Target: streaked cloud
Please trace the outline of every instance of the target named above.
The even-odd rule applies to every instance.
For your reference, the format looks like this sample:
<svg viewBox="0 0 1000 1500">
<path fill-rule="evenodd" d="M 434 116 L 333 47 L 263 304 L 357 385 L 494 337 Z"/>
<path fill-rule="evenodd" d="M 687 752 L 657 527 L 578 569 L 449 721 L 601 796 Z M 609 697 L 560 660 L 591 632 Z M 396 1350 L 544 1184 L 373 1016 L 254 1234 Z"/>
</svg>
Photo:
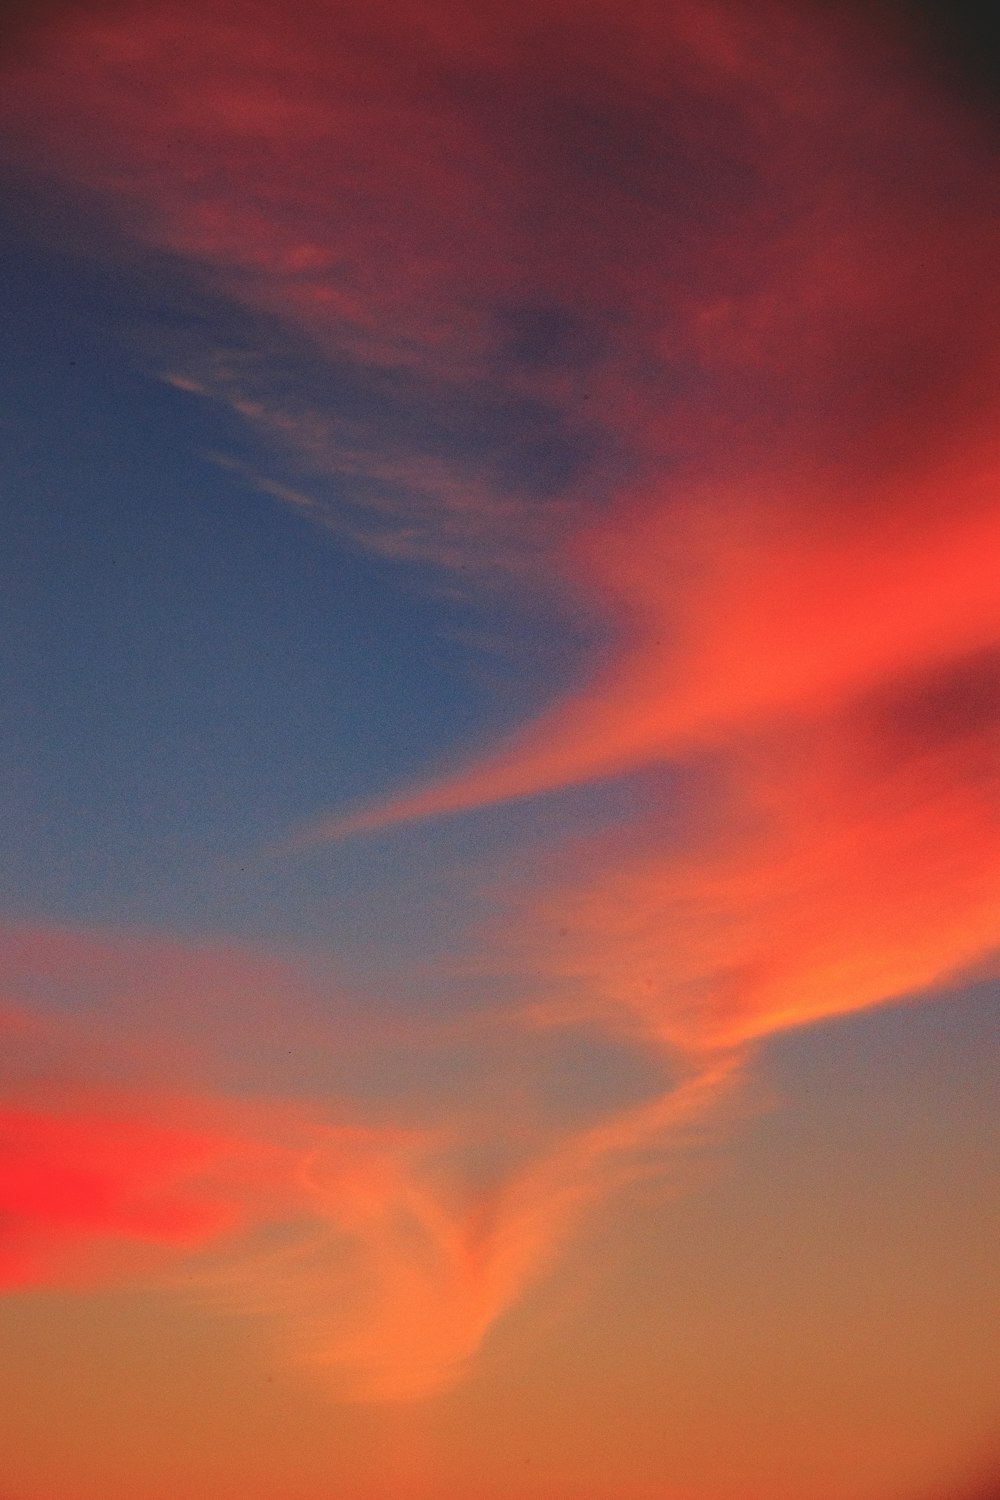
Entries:
<svg viewBox="0 0 1000 1500">
<path fill-rule="evenodd" d="M 21 1015 L 6 1058 L 0 1128 L 4 1140 L 2 1268 L 4 1289 L 153 1283 L 263 1321 L 288 1357 L 317 1369 L 339 1394 L 366 1400 L 412 1399 L 432 1394 L 458 1379 L 497 1320 L 550 1265 L 586 1208 L 678 1152 L 711 1117 L 732 1079 L 732 1061 L 724 1058 L 665 1085 L 663 1093 L 562 1129 L 542 1128 L 523 1106 L 514 1150 L 502 1144 L 510 1128 L 491 1105 L 476 1127 L 429 1086 L 401 1125 L 379 1101 L 335 1091 L 335 1058 L 326 1090 L 314 1079 L 309 1093 L 279 1095 L 268 1053 L 280 1041 L 322 1045 L 309 973 L 250 952 L 38 927 L 5 932 L 2 975 Z M 326 1044 L 337 1047 L 336 1014 L 325 1016 Z M 486 1141 L 493 1155 L 488 1172 L 472 1164 Z M 184 984 L 179 1005 L 163 1004 L 177 982 Z M 226 1059 L 233 1046 L 243 1055 L 235 1076 Z M 237 1033 L 228 1033 L 233 1003 L 240 1008 Z M 279 977 L 281 1013 L 270 1010 Z M 431 1019 L 426 1046 L 437 1046 Z"/>
<path fill-rule="evenodd" d="M 745 741 L 705 771 L 691 823 L 679 838 L 673 813 L 650 797 L 647 814 L 629 830 L 582 846 L 551 865 L 548 879 L 525 902 L 530 954 L 555 977 L 578 984 L 583 1010 L 621 1007 L 624 1019 L 677 1048 L 730 1046 L 786 1028 L 926 991 L 983 961 L 1000 946 L 995 895 L 1000 874 L 996 725 L 982 711 L 982 692 L 995 693 L 996 657 L 989 657 L 950 685 L 935 681 L 901 700 L 870 703 L 846 719 L 824 719 Z"/>
</svg>

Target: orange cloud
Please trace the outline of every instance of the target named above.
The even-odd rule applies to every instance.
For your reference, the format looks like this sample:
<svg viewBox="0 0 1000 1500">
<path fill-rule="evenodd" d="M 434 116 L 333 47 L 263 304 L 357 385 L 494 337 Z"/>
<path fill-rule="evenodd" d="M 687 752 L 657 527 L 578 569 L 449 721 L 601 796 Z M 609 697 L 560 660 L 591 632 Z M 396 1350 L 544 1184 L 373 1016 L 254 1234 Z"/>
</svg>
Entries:
<svg viewBox="0 0 1000 1500">
<path fill-rule="evenodd" d="M 575 879 L 558 878 L 531 896 L 532 961 L 579 988 L 581 1008 L 621 1007 L 641 1029 L 673 1048 L 731 1047 L 772 1032 L 923 991 L 979 962 L 1000 945 L 997 904 L 1000 875 L 997 732 L 990 717 L 963 704 L 963 694 L 996 693 L 997 658 L 987 658 L 946 707 L 959 723 L 933 723 L 940 682 L 891 705 L 738 742 L 713 768 L 714 810 L 679 840 L 669 813 L 653 805 L 641 826 L 574 852 Z"/>
<path fill-rule="evenodd" d="M 310 1018 L 314 1045 L 322 1035 L 312 1011 L 314 978 L 251 952 L 37 927 L 7 927 L 0 945 L 0 979 L 20 1005 L 0 1088 L 0 1283 L 6 1290 L 151 1282 L 262 1321 L 294 1361 L 319 1370 L 339 1393 L 363 1400 L 409 1400 L 439 1391 L 460 1376 L 497 1320 L 548 1266 L 587 1206 L 636 1175 L 641 1161 L 666 1159 L 710 1114 L 733 1076 L 731 1059 L 710 1063 L 649 1100 L 563 1130 L 540 1127 L 526 1106 L 515 1152 L 503 1149 L 507 1125 L 490 1110 L 475 1130 L 429 1085 L 407 1124 L 393 1123 L 367 1099 L 313 1089 L 296 1097 L 276 1093 L 273 1054 L 303 1034 L 299 1011 Z M 226 1077 L 226 1011 L 239 995 L 241 1050 L 252 1061 L 261 1029 L 268 1042 L 258 1061 L 235 1080 Z M 485 1132 L 495 1163 L 486 1176 L 468 1166 Z M 268 1002 L 279 975 L 281 1012 Z M 201 1049 L 187 1027 L 196 1011 Z M 390 1045 L 375 1029 L 368 1044 Z M 436 1045 L 431 1023 L 424 1047 Z M 165 1083 L 164 1058 L 175 1081 Z"/>
<path fill-rule="evenodd" d="M 657 1172 L 717 1108 L 736 1071 L 732 1058 L 700 1070 L 656 1099 L 569 1134 L 487 1187 L 471 1188 L 448 1158 L 447 1143 L 415 1139 L 357 1147 L 350 1139 L 307 1156 L 300 1177 L 313 1223 L 308 1235 L 290 1246 L 249 1258 L 223 1272 L 224 1295 L 236 1305 L 279 1315 L 293 1354 L 308 1365 L 330 1370 L 340 1393 L 360 1400 L 407 1400 L 433 1395 L 462 1376 L 494 1324 L 550 1265 L 586 1209 L 657 1163 Z"/>
</svg>

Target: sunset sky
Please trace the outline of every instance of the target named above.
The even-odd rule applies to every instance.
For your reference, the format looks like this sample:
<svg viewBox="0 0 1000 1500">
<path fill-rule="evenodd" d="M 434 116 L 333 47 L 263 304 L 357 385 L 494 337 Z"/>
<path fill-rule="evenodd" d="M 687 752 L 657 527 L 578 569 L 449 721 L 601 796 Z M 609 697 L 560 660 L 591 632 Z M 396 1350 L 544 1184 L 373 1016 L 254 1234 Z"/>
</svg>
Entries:
<svg viewBox="0 0 1000 1500">
<path fill-rule="evenodd" d="M 3 620 L 0 800 L 0 1500 L 996 1500 L 1000 1458 L 1000 1117 L 1000 93 L 990 35 L 964 6 L 739 0 L 84 0 L 12 7 L 0 31 Z"/>
</svg>

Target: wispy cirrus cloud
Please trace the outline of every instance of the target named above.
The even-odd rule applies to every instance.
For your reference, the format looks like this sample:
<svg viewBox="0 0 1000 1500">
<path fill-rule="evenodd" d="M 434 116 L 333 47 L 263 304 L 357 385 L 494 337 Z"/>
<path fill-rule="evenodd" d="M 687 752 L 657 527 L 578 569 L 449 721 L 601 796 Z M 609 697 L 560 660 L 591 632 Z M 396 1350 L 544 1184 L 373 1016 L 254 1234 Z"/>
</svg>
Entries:
<svg viewBox="0 0 1000 1500">
<path fill-rule="evenodd" d="M 631 510 L 637 478 L 672 492 L 674 474 L 717 477 L 720 448 L 743 470 L 767 451 L 827 438 L 856 446 L 866 392 L 881 414 L 923 380 L 928 422 L 945 387 L 957 392 L 955 309 L 993 252 L 974 190 L 984 148 L 914 87 L 878 26 L 856 33 L 810 7 L 671 6 L 627 16 L 597 0 L 568 12 L 556 2 L 528 14 L 438 4 L 412 14 L 400 7 L 258 6 L 255 24 L 221 0 L 193 17 L 183 3 L 62 15 L 8 64 L 4 106 L 16 155 L 93 193 L 128 234 L 173 257 L 259 321 L 253 349 L 195 348 L 175 377 L 225 403 L 292 455 L 317 492 L 316 515 L 350 511 L 378 545 L 450 565 L 555 555 L 594 508 Z M 983 342 L 983 323 L 964 317 L 966 365 Z M 933 308 L 922 294 L 928 254 L 941 270 Z M 898 171 L 899 152 L 912 148 L 922 156 L 917 175 Z M 941 208 L 956 232 L 941 234 Z"/>
<path fill-rule="evenodd" d="M 290 1359 L 313 1368 L 342 1395 L 362 1400 L 410 1400 L 442 1390 L 463 1374 L 497 1320 L 550 1265 L 586 1209 L 676 1152 L 707 1123 L 733 1077 L 728 1058 L 664 1085 L 663 1092 L 566 1127 L 545 1127 L 522 1100 L 516 1141 L 493 1108 L 475 1130 L 430 1084 L 401 1123 L 398 1106 L 336 1088 L 336 1057 L 326 1087 L 314 1077 L 307 1089 L 279 1092 L 271 1053 L 286 1043 L 338 1046 L 336 1013 L 318 1020 L 309 973 L 249 951 L 53 928 L 12 928 L 4 931 L 2 978 L 14 1001 L 0 1107 L 3 1290 L 152 1283 L 259 1320 Z M 492 1163 L 486 1173 L 469 1159 L 488 1144 Z M 226 1059 L 235 1047 L 243 1056 L 235 1074 Z M 442 1046 L 430 1021 L 425 1047 Z M 239 1005 L 237 1032 L 230 1031 L 232 1004 Z M 525 1023 L 510 1015 L 502 1024 L 508 1031 Z"/>
</svg>

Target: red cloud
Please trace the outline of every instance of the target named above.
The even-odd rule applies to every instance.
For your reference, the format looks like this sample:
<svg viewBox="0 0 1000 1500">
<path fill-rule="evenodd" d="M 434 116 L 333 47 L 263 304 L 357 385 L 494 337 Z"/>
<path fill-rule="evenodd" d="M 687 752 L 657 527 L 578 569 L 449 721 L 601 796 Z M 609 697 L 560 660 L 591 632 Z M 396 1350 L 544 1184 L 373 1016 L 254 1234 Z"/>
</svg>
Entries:
<svg viewBox="0 0 1000 1500">
<path fill-rule="evenodd" d="M 721 744 L 785 715 L 812 717 L 836 711 L 877 687 L 1000 644 L 1000 581 L 993 561 L 1000 546 L 1000 509 L 996 502 L 995 453 L 986 449 L 925 477 L 906 497 L 877 488 L 866 505 L 838 506 L 801 484 L 786 482 L 768 502 L 744 491 L 683 506 L 670 495 L 634 508 L 577 541 L 578 565 L 594 591 L 624 618 L 622 646 L 587 686 L 472 769 L 397 803 L 318 828 L 312 837 L 330 836 L 548 791 L 597 777 L 620 774 Z"/>
<path fill-rule="evenodd" d="M 130 1111 L 118 1099 L 88 1110 L 65 1101 L 54 1109 L 8 1107 L 0 1110 L 0 1204 L 4 1225 L 0 1238 L 0 1285 L 6 1287 L 69 1281 L 101 1272 L 101 1247 L 106 1252 L 121 1241 L 179 1250 L 192 1249 L 236 1228 L 242 1218 L 239 1206 L 209 1181 L 234 1148 L 225 1138 L 169 1125 L 157 1100 L 133 1101 Z"/>
</svg>

